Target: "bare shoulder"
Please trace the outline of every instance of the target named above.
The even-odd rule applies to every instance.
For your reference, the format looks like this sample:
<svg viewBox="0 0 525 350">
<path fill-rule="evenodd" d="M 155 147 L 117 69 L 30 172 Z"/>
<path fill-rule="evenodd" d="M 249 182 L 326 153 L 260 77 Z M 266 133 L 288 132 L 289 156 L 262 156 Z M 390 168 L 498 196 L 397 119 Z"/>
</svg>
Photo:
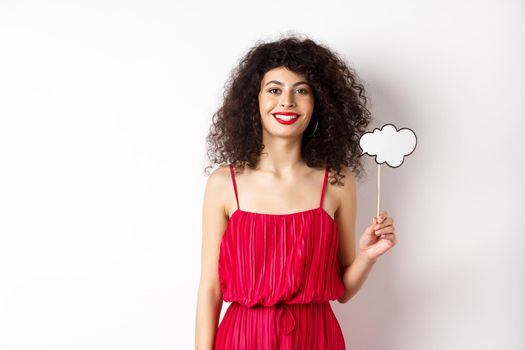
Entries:
<svg viewBox="0 0 525 350">
<path fill-rule="evenodd" d="M 230 175 L 230 170 L 228 165 L 223 165 L 213 171 L 212 172 L 208 178 L 207 183 L 211 186 L 219 186 L 224 184 L 229 179 Z"/>
<path fill-rule="evenodd" d="M 354 175 L 350 169 L 347 166 L 343 165 L 339 173 L 345 177 L 340 178 L 339 183 L 330 184 L 331 191 L 335 196 L 337 200 L 338 206 L 338 210 L 344 202 L 354 197 L 356 189 L 356 180 Z"/>
<path fill-rule="evenodd" d="M 213 171 L 209 176 L 206 183 L 205 197 L 205 201 L 204 205 L 211 204 L 216 208 L 221 207 L 225 215 L 227 215 L 226 204 L 225 198 L 227 198 L 226 193 L 230 179 L 230 170 L 228 165 L 223 165 Z"/>
</svg>

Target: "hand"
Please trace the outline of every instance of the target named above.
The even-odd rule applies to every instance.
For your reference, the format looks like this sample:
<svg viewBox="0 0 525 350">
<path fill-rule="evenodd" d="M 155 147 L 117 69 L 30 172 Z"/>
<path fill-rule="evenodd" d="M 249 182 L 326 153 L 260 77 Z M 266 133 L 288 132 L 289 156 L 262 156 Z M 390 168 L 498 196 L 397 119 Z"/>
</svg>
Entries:
<svg viewBox="0 0 525 350">
<path fill-rule="evenodd" d="M 378 257 L 382 255 L 396 244 L 397 238 L 393 224 L 394 220 L 387 216 L 387 211 L 382 211 L 379 216 L 372 218 L 372 224 L 367 227 L 363 233 L 359 241 L 360 254 L 363 254 L 368 260 L 375 261 Z"/>
</svg>

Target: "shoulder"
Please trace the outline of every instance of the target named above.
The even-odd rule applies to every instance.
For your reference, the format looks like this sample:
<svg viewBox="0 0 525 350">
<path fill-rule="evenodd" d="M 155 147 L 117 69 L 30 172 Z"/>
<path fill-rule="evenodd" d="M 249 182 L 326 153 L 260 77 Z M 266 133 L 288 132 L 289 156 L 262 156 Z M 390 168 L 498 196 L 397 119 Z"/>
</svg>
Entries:
<svg viewBox="0 0 525 350">
<path fill-rule="evenodd" d="M 211 186 L 215 187 L 219 185 L 223 185 L 224 183 L 225 182 L 229 180 L 230 176 L 230 169 L 229 165 L 223 165 L 213 171 L 212 172 L 208 178 L 207 183 Z"/>
<path fill-rule="evenodd" d="M 223 165 L 213 171 L 209 176 L 206 183 L 205 196 L 205 201 L 211 201 L 216 202 L 216 205 L 222 206 L 225 212 L 225 205 L 224 198 L 226 198 L 226 192 L 229 188 L 228 186 L 230 182 L 230 170 L 229 165 Z"/>
<path fill-rule="evenodd" d="M 353 200 L 351 199 L 355 197 L 356 187 L 356 178 L 352 172 L 347 166 L 343 165 L 339 173 L 345 177 L 340 177 L 340 178 L 338 183 L 330 184 L 330 180 L 329 182 L 331 190 L 336 196 L 339 208 L 345 201 Z M 332 169 L 331 176 L 335 175 Z"/>
<path fill-rule="evenodd" d="M 337 188 L 341 190 L 348 190 L 355 186 L 356 184 L 356 179 L 354 175 L 350 169 L 346 166 L 342 164 L 341 169 L 339 172 L 342 176 L 338 175 L 339 180 L 338 183 L 330 184 L 335 188 Z M 336 174 L 334 170 L 330 170 L 329 175 L 331 177 L 335 176 Z"/>
</svg>

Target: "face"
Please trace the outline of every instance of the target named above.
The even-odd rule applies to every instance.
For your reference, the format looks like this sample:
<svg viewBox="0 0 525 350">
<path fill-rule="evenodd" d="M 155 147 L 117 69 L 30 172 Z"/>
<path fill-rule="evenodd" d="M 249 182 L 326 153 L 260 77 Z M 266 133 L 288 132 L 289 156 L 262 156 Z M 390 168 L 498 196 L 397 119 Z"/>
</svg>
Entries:
<svg viewBox="0 0 525 350">
<path fill-rule="evenodd" d="M 314 107 L 314 100 L 312 87 L 308 83 L 303 75 L 298 74 L 283 67 L 278 67 L 267 72 L 262 79 L 258 98 L 261 120 L 264 131 L 272 135 L 287 136 L 300 136 L 307 127 L 311 119 Z"/>
</svg>

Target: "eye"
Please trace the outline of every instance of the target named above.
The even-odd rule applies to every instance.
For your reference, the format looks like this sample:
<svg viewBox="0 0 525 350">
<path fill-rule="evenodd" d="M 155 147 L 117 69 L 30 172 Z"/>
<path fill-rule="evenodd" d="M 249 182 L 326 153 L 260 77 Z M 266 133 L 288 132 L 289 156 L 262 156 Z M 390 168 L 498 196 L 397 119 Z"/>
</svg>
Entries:
<svg viewBox="0 0 525 350">
<path fill-rule="evenodd" d="M 299 93 L 304 94 L 308 94 L 308 90 L 306 89 L 302 89 L 303 88 L 295 90 L 298 91 L 302 91 Z M 273 91 L 277 91 L 281 89 L 276 88 L 272 88 L 268 90 L 268 92 L 273 94 L 272 90 Z"/>
</svg>

